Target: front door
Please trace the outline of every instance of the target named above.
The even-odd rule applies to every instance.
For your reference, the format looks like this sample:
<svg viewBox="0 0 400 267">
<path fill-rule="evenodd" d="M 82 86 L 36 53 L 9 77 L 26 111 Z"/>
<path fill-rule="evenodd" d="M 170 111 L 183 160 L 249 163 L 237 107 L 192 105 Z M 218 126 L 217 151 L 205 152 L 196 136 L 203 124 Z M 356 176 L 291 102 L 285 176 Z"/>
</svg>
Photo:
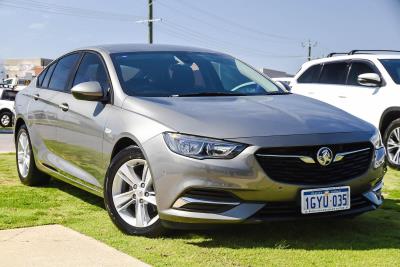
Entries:
<svg viewBox="0 0 400 267">
<path fill-rule="evenodd" d="M 60 123 L 58 131 L 57 140 L 61 148 L 58 152 L 59 157 L 63 159 L 63 170 L 65 174 L 79 179 L 83 182 L 99 188 L 103 187 L 103 181 L 107 167 L 107 164 L 103 161 L 102 148 L 104 129 L 111 105 L 107 103 L 92 101 L 78 100 L 69 92 L 64 92 L 59 100 L 60 105 L 64 107 L 61 111 L 60 118 Z M 86 52 L 82 58 L 78 68 L 76 74 L 72 79 L 71 87 L 80 83 L 91 81 L 96 81 L 100 83 L 105 93 L 108 93 L 110 86 L 108 75 L 104 64 L 99 55 L 91 52 Z"/>
</svg>

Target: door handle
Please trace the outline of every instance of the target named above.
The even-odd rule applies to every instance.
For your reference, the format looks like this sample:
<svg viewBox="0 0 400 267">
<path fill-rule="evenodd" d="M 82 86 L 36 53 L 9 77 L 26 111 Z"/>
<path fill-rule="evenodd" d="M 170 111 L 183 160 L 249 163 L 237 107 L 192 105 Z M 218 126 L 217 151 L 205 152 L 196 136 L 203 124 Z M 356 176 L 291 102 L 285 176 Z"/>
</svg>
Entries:
<svg viewBox="0 0 400 267">
<path fill-rule="evenodd" d="M 341 96 L 337 96 L 340 98 L 347 98 L 347 96 L 339 95 Z"/>
<path fill-rule="evenodd" d="M 40 96 L 39 94 L 34 94 L 33 96 L 34 100 L 38 100 Z"/>
<path fill-rule="evenodd" d="M 63 103 L 59 105 L 59 108 L 63 111 L 65 112 L 69 110 L 69 105 L 67 103 Z"/>
</svg>

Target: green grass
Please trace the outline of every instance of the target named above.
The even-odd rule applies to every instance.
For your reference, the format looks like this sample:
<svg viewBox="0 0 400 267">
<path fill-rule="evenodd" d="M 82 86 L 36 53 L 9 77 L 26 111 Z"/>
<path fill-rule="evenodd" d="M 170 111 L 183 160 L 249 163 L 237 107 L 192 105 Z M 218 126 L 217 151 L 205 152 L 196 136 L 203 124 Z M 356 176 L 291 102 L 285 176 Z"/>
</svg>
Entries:
<svg viewBox="0 0 400 267">
<path fill-rule="evenodd" d="M 260 225 L 245 225 L 207 231 L 175 232 L 164 238 L 153 239 L 141 237 L 126 236 L 116 229 L 109 219 L 104 207 L 102 199 L 58 181 L 52 181 L 49 186 L 36 188 L 24 186 L 19 183 L 16 172 L 13 154 L 1 154 L 0 159 L 0 229 L 5 229 L 46 224 L 61 224 L 113 246 L 117 249 L 155 266 L 317 266 L 400 266 L 400 172 L 389 171 L 385 178 L 385 194 L 386 200 L 383 208 L 363 215 L 355 219 L 344 219 L 275 223 Z"/>
</svg>

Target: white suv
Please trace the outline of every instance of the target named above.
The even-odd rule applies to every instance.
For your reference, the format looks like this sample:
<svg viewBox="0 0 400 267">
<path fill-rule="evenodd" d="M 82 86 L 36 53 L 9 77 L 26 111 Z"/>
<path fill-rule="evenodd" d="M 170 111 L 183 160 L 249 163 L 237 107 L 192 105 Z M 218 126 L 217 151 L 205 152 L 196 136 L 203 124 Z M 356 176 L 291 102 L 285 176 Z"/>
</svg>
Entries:
<svg viewBox="0 0 400 267">
<path fill-rule="evenodd" d="M 400 51 L 386 50 L 354 50 L 344 55 L 336 55 L 344 53 L 332 53 L 326 58 L 310 61 L 304 64 L 291 83 L 292 92 L 314 98 L 323 101 L 340 108 L 371 123 L 380 129 L 387 152 L 389 165 L 400 170 L 400 55 L 395 55 L 392 53 Z M 384 52 L 386 54 L 378 54 Z"/>
<path fill-rule="evenodd" d="M 18 92 L 18 91 L 11 90 L 0 88 L 0 126 L 3 127 L 11 127 L 13 122 L 13 118 L 15 113 L 14 107 L 14 103 L 15 97 Z"/>
</svg>

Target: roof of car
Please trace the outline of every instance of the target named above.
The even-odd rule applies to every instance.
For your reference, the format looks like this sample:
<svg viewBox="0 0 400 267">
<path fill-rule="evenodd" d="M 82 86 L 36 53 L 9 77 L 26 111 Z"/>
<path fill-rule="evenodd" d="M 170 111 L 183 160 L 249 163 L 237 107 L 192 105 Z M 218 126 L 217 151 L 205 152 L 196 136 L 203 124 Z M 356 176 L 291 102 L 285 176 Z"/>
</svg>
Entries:
<svg viewBox="0 0 400 267">
<path fill-rule="evenodd" d="M 303 64 L 303 66 L 307 66 L 317 64 L 328 62 L 341 61 L 345 60 L 358 59 L 376 60 L 377 59 L 400 59 L 400 55 L 398 54 L 365 54 L 359 53 L 361 54 L 347 55 L 340 55 L 331 57 L 327 57 L 319 59 L 312 60 L 307 62 Z"/>
<path fill-rule="evenodd" d="M 174 45 L 162 44 L 146 44 L 133 43 L 129 44 L 109 44 L 87 47 L 80 49 L 87 49 L 101 51 L 111 54 L 111 53 L 132 52 L 155 52 L 176 51 L 196 52 L 219 53 L 212 50 L 200 48 L 185 46 Z"/>
</svg>

